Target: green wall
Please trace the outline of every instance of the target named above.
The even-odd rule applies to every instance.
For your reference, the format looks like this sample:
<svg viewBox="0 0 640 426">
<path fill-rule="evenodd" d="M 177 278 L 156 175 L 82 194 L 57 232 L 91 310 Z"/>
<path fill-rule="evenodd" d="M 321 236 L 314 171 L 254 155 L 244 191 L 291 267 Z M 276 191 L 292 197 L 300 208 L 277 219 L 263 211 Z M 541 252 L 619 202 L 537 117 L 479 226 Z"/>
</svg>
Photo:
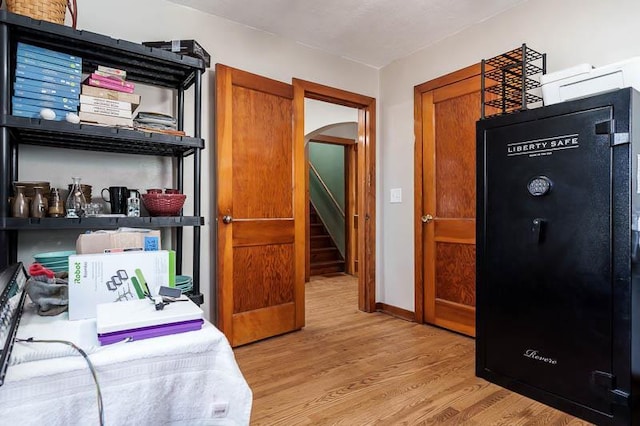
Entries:
<svg viewBox="0 0 640 426">
<path fill-rule="evenodd" d="M 311 200 L 315 207 L 327 230 L 332 237 L 343 257 L 345 256 L 345 219 L 343 215 L 345 211 L 345 167 L 344 162 L 345 150 L 344 146 L 309 142 L 309 161 L 315 168 L 319 175 L 342 210 L 342 214 L 335 205 L 311 169 L 309 171 L 309 188 Z"/>
<path fill-rule="evenodd" d="M 344 164 L 345 150 L 344 146 L 338 145 L 310 142 L 309 145 L 309 159 L 316 169 L 343 211 L 345 210 L 345 166 Z"/>
</svg>

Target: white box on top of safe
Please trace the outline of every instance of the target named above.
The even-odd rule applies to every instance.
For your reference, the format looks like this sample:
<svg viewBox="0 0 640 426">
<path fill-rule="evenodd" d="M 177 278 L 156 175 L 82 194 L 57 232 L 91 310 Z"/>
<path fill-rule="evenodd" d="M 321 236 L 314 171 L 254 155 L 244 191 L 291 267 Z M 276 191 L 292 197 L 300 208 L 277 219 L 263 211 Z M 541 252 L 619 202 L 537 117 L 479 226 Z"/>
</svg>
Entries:
<svg viewBox="0 0 640 426">
<path fill-rule="evenodd" d="M 544 104 L 549 105 L 561 102 L 585 97 L 604 92 L 630 87 L 640 90 L 640 56 L 593 69 L 587 64 L 583 64 L 553 73 L 542 75 L 540 79 Z"/>
</svg>

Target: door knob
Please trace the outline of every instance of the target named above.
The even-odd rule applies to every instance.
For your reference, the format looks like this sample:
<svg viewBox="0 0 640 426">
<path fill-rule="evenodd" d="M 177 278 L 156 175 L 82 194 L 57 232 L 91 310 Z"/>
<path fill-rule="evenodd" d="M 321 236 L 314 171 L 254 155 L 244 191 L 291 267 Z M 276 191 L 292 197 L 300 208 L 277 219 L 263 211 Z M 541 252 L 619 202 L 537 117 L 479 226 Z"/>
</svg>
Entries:
<svg viewBox="0 0 640 426">
<path fill-rule="evenodd" d="M 422 216 L 421 219 L 423 223 L 429 223 L 434 219 L 432 215 L 428 214 Z"/>
<path fill-rule="evenodd" d="M 222 220 L 224 224 L 228 224 L 232 222 L 233 220 L 232 216 L 228 215 L 224 215 L 226 216 L 223 216 Z"/>
</svg>

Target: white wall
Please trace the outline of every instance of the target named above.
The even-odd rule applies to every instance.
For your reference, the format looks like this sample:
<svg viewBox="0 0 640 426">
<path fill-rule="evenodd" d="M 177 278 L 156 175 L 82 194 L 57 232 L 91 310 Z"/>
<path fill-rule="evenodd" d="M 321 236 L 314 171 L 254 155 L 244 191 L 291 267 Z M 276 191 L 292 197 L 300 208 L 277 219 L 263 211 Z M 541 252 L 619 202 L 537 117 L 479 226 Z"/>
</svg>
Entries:
<svg viewBox="0 0 640 426">
<path fill-rule="evenodd" d="M 378 94 L 378 70 L 334 56 L 213 16 L 160 0 L 112 1 L 84 0 L 79 3 L 78 28 L 136 42 L 179 39 L 195 39 L 210 53 L 213 63 L 221 63 L 289 83 L 294 77 L 374 97 Z M 170 164 L 162 159 L 106 153 L 59 150 L 27 146 L 21 148 L 19 179 L 24 180 L 47 180 L 57 187 L 66 187 L 72 175 L 82 176 L 84 183 L 93 185 L 93 196 L 98 197 L 101 188 L 112 185 L 123 185 L 141 189 L 170 186 Z M 202 211 L 206 225 L 202 228 L 201 277 L 201 288 L 205 296 L 205 310 L 211 309 L 212 281 L 210 265 L 215 262 L 211 254 L 210 230 L 214 219 L 213 201 L 209 195 L 213 184 L 211 159 L 214 135 L 213 118 L 214 96 L 213 73 L 210 69 L 203 80 L 203 135 L 207 149 L 203 152 L 202 190 Z M 19 259 L 31 263 L 31 255 L 39 251 L 72 249 L 77 233 L 56 232 L 52 233 L 21 233 Z M 141 109 L 170 112 L 172 108 L 172 96 L 167 90 L 141 87 L 139 92 L 143 97 Z M 191 229 L 185 229 L 185 273 L 191 273 Z M 191 131 L 193 121 L 190 89 L 185 100 L 187 106 L 186 131 Z M 190 180 L 192 163 L 189 158 L 185 175 Z M 191 208 L 189 195 L 186 208 Z M 191 185 L 187 182 L 187 195 Z"/>
<path fill-rule="evenodd" d="M 378 278 L 377 299 L 385 303 L 413 311 L 414 307 L 414 265 L 413 232 L 414 223 L 413 182 L 413 87 L 419 84 L 515 48 L 524 43 L 535 50 L 547 53 L 548 73 L 584 62 L 599 66 L 640 54 L 640 26 L 637 21 L 640 14 L 640 2 L 636 0 L 530 0 L 515 8 L 383 68 L 380 73 L 379 169 L 380 207 Z M 389 204 L 388 199 L 389 188 L 403 188 L 403 204 Z"/>
<path fill-rule="evenodd" d="M 347 107 L 322 101 L 311 99 L 305 99 L 304 108 L 305 108 L 304 121 L 304 135 L 308 137 L 311 132 L 315 132 L 324 127 L 338 123 L 354 122 L 358 122 L 358 110 L 355 108 Z"/>
</svg>

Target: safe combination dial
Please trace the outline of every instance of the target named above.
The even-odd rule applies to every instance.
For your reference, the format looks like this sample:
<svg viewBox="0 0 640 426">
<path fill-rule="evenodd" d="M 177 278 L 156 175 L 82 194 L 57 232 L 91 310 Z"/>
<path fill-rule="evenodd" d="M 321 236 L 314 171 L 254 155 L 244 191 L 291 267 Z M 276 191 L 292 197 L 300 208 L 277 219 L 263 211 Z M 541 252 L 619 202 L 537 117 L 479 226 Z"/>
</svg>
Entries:
<svg viewBox="0 0 640 426">
<path fill-rule="evenodd" d="M 534 196 L 541 196 L 547 194 L 551 190 L 552 184 L 551 180 L 545 176 L 536 176 L 529 181 L 527 188 L 530 194 Z"/>
</svg>

